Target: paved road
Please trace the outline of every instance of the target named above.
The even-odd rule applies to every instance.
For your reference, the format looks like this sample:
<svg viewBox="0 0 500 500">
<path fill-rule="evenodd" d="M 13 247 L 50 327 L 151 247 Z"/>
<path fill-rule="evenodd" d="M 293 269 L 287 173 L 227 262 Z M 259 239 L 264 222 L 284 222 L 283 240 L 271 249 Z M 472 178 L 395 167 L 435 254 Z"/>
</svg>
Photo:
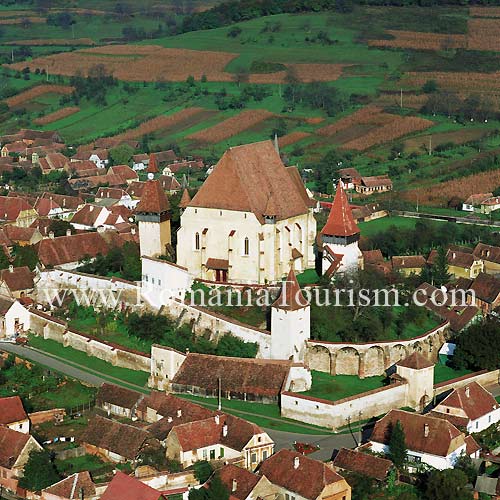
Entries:
<svg viewBox="0 0 500 500">
<path fill-rule="evenodd" d="M 71 364 L 31 347 L 7 343 L 0 343 L 0 349 L 20 356 L 24 358 L 41 364 L 73 378 L 75 378 L 92 385 L 99 386 L 103 383 L 110 381 L 108 376 L 104 377 L 100 376 L 97 372 L 89 373 L 90 369 L 83 370 L 73 363 Z M 346 447 L 353 448 L 356 444 L 351 434 L 332 434 L 322 435 L 300 434 L 289 432 L 285 432 L 272 429 L 265 429 L 275 442 L 277 451 L 284 448 L 290 449 L 295 441 L 315 444 L 321 449 L 310 456 L 322 460 L 327 460 L 331 458 L 332 453 L 335 448 Z M 357 439 L 359 439 L 359 433 L 355 433 Z M 301 422 L 296 422 L 299 427 Z M 243 411 L 241 416 L 245 417 Z M 123 381 L 116 381 L 123 384 Z"/>
</svg>

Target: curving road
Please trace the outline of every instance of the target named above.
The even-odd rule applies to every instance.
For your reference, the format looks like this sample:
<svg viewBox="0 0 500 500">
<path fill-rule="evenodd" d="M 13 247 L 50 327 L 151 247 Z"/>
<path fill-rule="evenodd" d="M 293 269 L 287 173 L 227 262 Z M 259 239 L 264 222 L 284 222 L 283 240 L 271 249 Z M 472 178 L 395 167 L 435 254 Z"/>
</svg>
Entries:
<svg viewBox="0 0 500 500">
<path fill-rule="evenodd" d="M 40 364 L 68 376 L 98 387 L 106 382 L 114 383 L 147 393 L 149 390 L 100 373 L 72 362 L 63 359 L 56 356 L 50 355 L 32 347 L 2 342 L 0 346 L 0 350 L 15 354 L 21 357 Z M 276 450 L 292 448 L 295 441 L 309 443 L 319 446 L 319 450 L 309 456 L 321 460 L 330 460 L 333 450 L 342 447 L 354 448 L 357 444 L 351 434 L 336 434 L 318 435 L 304 434 L 280 431 L 273 429 L 265 429 L 274 441 L 276 445 Z M 238 416 L 244 417 L 246 412 L 238 410 Z M 359 440 L 359 431 L 354 434 Z M 300 422 L 296 422 L 299 427 Z"/>
</svg>

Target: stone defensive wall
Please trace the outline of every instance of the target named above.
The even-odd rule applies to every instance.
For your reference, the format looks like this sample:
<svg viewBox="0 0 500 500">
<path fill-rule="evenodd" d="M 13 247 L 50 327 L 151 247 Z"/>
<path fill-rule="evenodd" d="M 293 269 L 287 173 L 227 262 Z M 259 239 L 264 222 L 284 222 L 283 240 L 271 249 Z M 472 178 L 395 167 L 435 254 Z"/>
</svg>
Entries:
<svg viewBox="0 0 500 500">
<path fill-rule="evenodd" d="M 445 342 L 449 329 L 449 323 L 447 321 L 418 337 L 406 340 L 388 341 L 381 341 L 370 343 L 351 343 L 316 341 L 312 340 L 308 341 L 305 362 L 311 369 L 336 375 L 356 375 L 362 378 L 378 375 L 383 375 L 387 369 L 416 351 L 421 353 L 433 362 L 437 362 L 439 350 Z"/>
<path fill-rule="evenodd" d="M 351 423 L 364 420 L 384 414 L 393 409 L 406 406 L 407 396 L 407 384 L 404 380 L 384 387 L 335 401 L 330 401 L 290 392 L 282 392 L 281 397 L 281 416 L 315 425 L 333 429 L 337 429 Z"/>
<path fill-rule="evenodd" d="M 221 336 L 225 334 L 230 334 L 246 342 L 254 342 L 258 344 L 259 348 L 256 358 L 270 359 L 271 355 L 271 332 L 239 322 L 234 319 L 198 306 L 193 306 L 176 299 L 170 305 L 165 308 L 167 314 L 177 321 L 178 326 L 185 324 L 189 324 L 195 334 L 200 334 L 210 332 L 212 339 L 216 340 Z"/>
<path fill-rule="evenodd" d="M 485 387 L 500 383 L 500 369 L 490 371 L 484 370 L 467 375 L 454 379 L 437 384 L 434 385 L 434 396 L 445 395 L 455 389 L 464 387 L 473 382 L 476 382 Z"/>
<path fill-rule="evenodd" d="M 68 327 L 66 322 L 35 309 L 30 310 L 30 326 L 29 330 L 36 335 L 44 338 L 53 340 L 60 343 L 65 347 L 70 347 L 110 363 L 110 365 L 147 372 L 151 372 L 151 358 L 150 354 L 144 353 L 126 348 L 120 345 L 107 342 Z"/>
</svg>

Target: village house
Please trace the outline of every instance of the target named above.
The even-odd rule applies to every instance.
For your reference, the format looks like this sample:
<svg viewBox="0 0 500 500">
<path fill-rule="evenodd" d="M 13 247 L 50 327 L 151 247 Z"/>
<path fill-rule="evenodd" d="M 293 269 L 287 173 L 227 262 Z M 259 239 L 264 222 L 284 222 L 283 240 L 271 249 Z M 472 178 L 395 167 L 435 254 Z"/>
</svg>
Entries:
<svg viewBox="0 0 500 500">
<path fill-rule="evenodd" d="M 141 154 L 136 154 L 132 156 L 133 167 L 133 170 L 143 170 L 148 167 L 149 161 L 149 155 L 146 153 L 139 153 Z"/>
<path fill-rule="evenodd" d="M 88 454 L 95 455 L 111 462 L 120 463 L 137 460 L 140 453 L 148 449 L 160 449 L 161 446 L 158 440 L 153 437 L 146 431 L 131 425 L 120 423 L 100 416 L 96 416 L 91 419 L 81 439 L 82 444 Z"/>
<path fill-rule="evenodd" d="M 420 274 L 422 270 L 426 265 L 426 260 L 424 256 L 420 255 L 409 255 L 405 256 L 392 256 L 391 261 L 393 271 L 400 273 L 405 276 Z"/>
<path fill-rule="evenodd" d="M 109 173 L 105 173 L 107 174 L 95 175 L 84 177 L 72 178 L 68 180 L 68 182 L 72 189 L 84 192 L 89 190 L 96 189 L 102 186 L 117 187 L 125 186 L 127 184 L 125 180 L 120 176 L 115 174 Z"/>
<path fill-rule="evenodd" d="M 468 433 L 473 433 L 480 432 L 497 423 L 500 421 L 500 405 L 489 391 L 476 382 L 471 382 L 470 384 L 453 390 L 449 395 L 434 408 L 430 414 L 435 417 L 446 419 L 458 428 L 466 429 Z"/>
<path fill-rule="evenodd" d="M 36 210 L 24 199 L 20 197 L 0 196 L 0 222 L 9 222 L 20 227 L 29 227 L 38 217 Z"/>
<path fill-rule="evenodd" d="M 369 177 L 362 177 L 359 181 L 355 183 L 355 191 L 362 194 L 366 195 L 370 195 L 374 193 L 386 192 L 392 190 L 393 186 L 392 181 L 386 176 L 373 176 Z"/>
<path fill-rule="evenodd" d="M 79 177 L 87 177 L 99 175 L 103 172 L 98 168 L 95 163 L 89 160 L 80 160 L 76 161 L 72 159 L 72 160 L 65 165 L 65 170 L 68 174 L 70 178 Z"/>
<path fill-rule="evenodd" d="M 448 271 L 454 278 L 475 278 L 479 273 L 483 271 L 483 262 L 473 254 L 472 250 L 464 247 L 450 247 L 447 251 L 446 255 L 448 266 Z M 437 256 L 437 250 L 433 249 L 430 253 L 427 260 L 428 265 L 433 265 Z"/>
<path fill-rule="evenodd" d="M 144 396 L 138 392 L 115 385 L 114 384 L 104 383 L 99 390 L 96 399 L 96 407 L 106 412 L 108 416 L 112 415 L 118 417 L 132 419 L 132 420 L 137 419 L 137 408 Z"/>
<path fill-rule="evenodd" d="M 468 290 L 468 294 L 469 302 L 479 308 L 484 315 L 492 313 L 500 304 L 500 279 L 495 276 L 481 272 L 475 279 L 468 282 L 464 280 L 461 281 L 463 288 Z"/>
<path fill-rule="evenodd" d="M 161 492 L 152 488 L 138 479 L 127 475 L 120 471 L 117 471 L 111 482 L 110 482 L 100 500 L 168 500 Z"/>
<path fill-rule="evenodd" d="M 481 260 L 483 263 L 484 271 L 488 274 L 500 274 L 500 247 L 489 245 L 482 243 L 478 243 L 472 252 L 475 258 Z"/>
<path fill-rule="evenodd" d="M 241 467 L 236 466 L 232 464 L 228 464 L 218 470 L 216 474 L 227 489 L 230 494 L 230 500 L 256 500 L 260 499 L 271 500 L 279 500 L 279 489 L 268 480 L 265 476 L 254 473 Z"/>
<path fill-rule="evenodd" d="M 471 195 L 463 202 L 462 207 L 463 211 L 473 212 L 480 207 L 483 202 L 493 197 L 493 193 L 477 193 Z"/>
<path fill-rule="evenodd" d="M 81 262 L 87 259 L 93 259 L 99 255 L 106 255 L 111 248 L 124 246 L 122 245 L 131 240 L 125 235 L 111 231 L 102 233 L 90 232 L 57 237 L 52 234 L 46 239 L 41 240 L 35 247 L 42 268 L 51 268 L 58 266 L 65 269 L 73 269 L 79 266 Z"/>
<path fill-rule="evenodd" d="M 4 426 L 21 433 L 29 434 L 30 430 L 30 421 L 19 396 L 13 396 L 7 397 L 0 398 L 0 426 Z"/>
<path fill-rule="evenodd" d="M 345 448 L 341 448 L 336 454 L 332 463 L 334 470 L 340 473 L 347 472 L 353 472 L 374 479 L 379 482 L 383 482 L 387 480 L 390 472 L 394 470 L 394 464 L 389 460 L 366 453 Z"/>
<path fill-rule="evenodd" d="M 480 206 L 480 213 L 484 214 L 489 215 L 494 211 L 500 209 L 500 197 L 492 197 L 483 201 Z"/>
<path fill-rule="evenodd" d="M 381 208 L 379 204 L 375 203 L 371 203 L 360 206 L 351 206 L 353 216 L 356 222 L 356 223 L 365 222 L 388 216 L 388 211 Z"/>
<path fill-rule="evenodd" d="M 16 493 L 19 479 L 23 476 L 24 467 L 28 461 L 29 455 L 32 451 L 41 451 L 42 447 L 32 436 L 27 433 L 19 432 L 6 427 L 0 426 L 0 487 L 3 487 L 12 492 Z"/>
<path fill-rule="evenodd" d="M 95 196 L 95 203 L 102 206 L 122 205 L 130 209 L 134 209 L 138 202 L 137 200 L 132 200 L 132 196 L 126 191 L 120 188 L 100 187 L 97 192 Z"/>
<path fill-rule="evenodd" d="M 86 500 L 98 500 L 100 495 L 88 471 L 82 471 L 84 472 L 75 473 L 43 490 L 41 493 L 41 500 L 76 500 L 79 498 L 83 498 Z"/>
<path fill-rule="evenodd" d="M 93 205 L 94 204 L 86 204 L 79 211 L 75 213 L 71 220 L 72 227 L 77 230 L 90 230 L 105 227 L 105 223 L 112 212 L 105 207 Z M 125 223 L 125 220 L 120 221 Z"/>
<path fill-rule="evenodd" d="M 116 175 L 122 178 L 125 184 L 129 185 L 133 182 L 138 181 L 139 178 L 137 173 L 131 168 L 127 165 L 116 165 L 108 168 L 108 175 Z"/>
<path fill-rule="evenodd" d="M 95 164 L 97 168 L 102 169 L 106 168 L 109 163 L 109 153 L 107 149 L 98 149 L 94 150 L 84 150 L 80 151 L 75 155 L 71 159 L 72 162 L 76 161 L 85 160 L 90 160 Z"/>
<path fill-rule="evenodd" d="M 5 236 L 6 239 L 10 241 L 11 245 L 16 244 L 20 246 L 33 245 L 42 239 L 42 236 L 38 229 L 31 227 L 22 227 L 11 225 L 5 225 L 1 230 Z"/>
<path fill-rule="evenodd" d="M 354 168 L 343 168 L 338 170 L 338 174 L 340 178 L 340 180 L 343 184 L 345 188 L 349 190 L 354 189 L 356 184 L 360 182 L 362 177 L 360 173 Z"/>
<path fill-rule="evenodd" d="M 362 257 L 365 269 L 371 269 L 386 275 L 390 274 L 392 270 L 392 263 L 385 260 L 380 249 L 374 250 L 362 250 Z"/>
<path fill-rule="evenodd" d="M 351 488 L 344 478 L 329 467 L 323 462 L 309 458 L 297 452 L 283 449 L 269 458 L 261 464 L 258 472 L 261 476 L 265 476 L 270 482 L 279 488 L 280 499 L 295 500 L 351 500 Z"/>
<path fill-rule="evenodd" d="M 34 207 L 36 211 L 40 217 L 53 217 L 62 216 L 63 212 L 64 212 L 62 208 L 53 200 L 46 198 L 38 198 L 35 203 Z"/>
<path fill-rule="evenodd" d="M 215 412 L 188 400 L 163 392 L 153 390 L 149 395 L 140 400 L 137 409 L 137 415 L 142 420 L 153 424 L 162 423 L 158 427 L 151 426 L 147 429 L 157 437 L 155 432 L 160 431 L 161 435 L 168 427 L 168 431 L 175 425 L 201 420 L 214 416 Z M 163 441 L 167 433 L 163 436 L 159 441 Z"/>
<path fill-rule="evenodd" d="M 453 290 L 450 286 L 446 292 L 428 283 L 424 283 L 415 290 L 415 299 L 427 309 L 433 312 L 442 319 L 449 322 L 451 330 L 458 332 L 462 330 L 474 322 L 480 311 L 476 306 L 468 304 L 468 300 L 465 289 L 463 297 L 456 292 L 454 299 L 453 295 L 446 293 Z"/>
<path fill-rule="evenodd" d="M 17 336 L 26 332 L 29 328 L 29 311 L 23 306 L 19 300 L 12 299 L 11 297 L 0 295 L 0 339 L 14 340 Z"/>
<path fill-rule="evenodd" d="M 162 175 L 157 178 L 163 190 L 170 195 L 174 194 L 180 191 L 181 187 L 180 183 L 177 180 L 174 175 Z"/>
<path fill-rule="evenodd" d="M 0 294 L 14 298 L 21 298 L 31 294 L 33 291 L 35 286 L 34 281 L 34 275 L 27 266 L 15 267 L 10 264 L 8 269 L 0 270 Z"/>
<path fill-rule="evenodd" d="M 67 164 L 70 163 L 67 157 L 61 153 L 56 152 L 47 154 L 44 158 L 40 158 L 38 161 L 38 165 L 42 170 L 43 174 L 47 174 L 53 171 L 60 171 L 64 170 Z"/>
<path fill-rule="evenodd" d="M 168 458 L 179 461 L 185 468 L 200 460 L 219 461 L 229 461 L 240 464 L 245 468 L 253 471 L 264 460 L 274 453 L 274 443 L 267 433 L 255 424 L 231 415 L 218 414 L 207 419 L 176 425 L 172 428 L 165 440 Z"/>
<path fill-rule="evenodd" d="M 408 460 L 418 468 L 419 464 L 426 464 L 441 470 L 452 468 L 459 457 L 463 454 L 477 459 L 480 448 L 472 437 L 467 436 L 447 420 L 428 415 L 422 415 L 401 410 L 392 410 L 376 423 L 370 439 L 371 450 L 376 453 L 389 454 L 390 429 L 399 421 L 404 431 L 408 453 Z"/>
<path fill-rule="evenodd" d="M 221 282 L 256 283 L 276 282 L 286 275 L 292 262 L 298 272 L 315 267 L 314 243 L 316 232 L 316 222 L 313 216 L 313 201 L 309 198 L 297 168 L 285 166 L 270 140 L 257 143 L 234 147 L 227 150 L 217 164 L 213 172 L 207 179 L 181 215 L 181 226 L 177 234 L 177 264 L 188 269 L 192 277 Z"/>
</svg>

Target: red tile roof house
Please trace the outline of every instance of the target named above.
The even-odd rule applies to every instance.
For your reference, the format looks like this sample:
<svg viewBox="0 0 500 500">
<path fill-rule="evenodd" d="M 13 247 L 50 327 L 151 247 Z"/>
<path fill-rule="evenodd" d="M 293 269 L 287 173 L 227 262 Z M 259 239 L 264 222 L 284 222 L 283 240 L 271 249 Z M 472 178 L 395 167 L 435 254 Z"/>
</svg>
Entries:
<svg viewBox="0 0 500 500">
<path fill-rule="evenodd" d="M 130 184 L 135 181 L 139 180 L 138 174 L 131 168 L 127 165 L 118 165 L 108 168 L 108 175 L 114 174 L 120 176 L 126 184 Z"/>
<path fill-rule="evenodd" d="M 230 461 L 239 463 L 245 468 L 253 471 L 264 460 L 274 452 L 274 443 L 267 433 L 256 425 L 231 415 L 220 414 L 206 419 L 174 426 L 168 434 L 166 439 L 167 457 L 179 461 L 185 468 L 200 460 L 219 461 Z"/>
<path fill-rule="evenodd" d="M 281 494 L 280 498 L 315 500 L 351 500 L 351 488 L 345 479 L 324 463 L 304 456 L 297 452 L 288 450 L 281 450 L 262 463 L 258 471 L 259 474 L 264 476 L 273 484 L 278 487 Z"/>
<path fill-rule="evenodd" d="M 141 452 L 147 449 L 160 449 L 161 445 L 159 441 L 153 437 L 150 433 L 142 429 L 127 424 L 123 424 L 100 416 L 95 416 L 89 423 L 81 439 L 82 444 L 88 454 L 95 455 L 111 462 L 120 463 L 138 460 L 137 459 Z"/>
<path fill-rule="evenodd" d="M 25 434 L 29 434 L 30 428 L 30 421 L 19 396 L 8 397 L 0 398 L 0 426 L 8 427 L 8 428 Z"/>
<path fill-rule="evenodd" d="M 37 251 L 40 265 L 44 268 L 51 268 L 58 266 L 64 269 L 73 269 L 79 266 L 82 261 L 87 258 L 93 259 L 98 255 L 105 255 L 109 252 L 111 248 L 123 246 L 128 241 L 130 241 L 130 234 L 119 234 L 112 231 L 100 233 L 91 232 L 59 237 L 50 237 L 39 242 L 35 247 Z"/>
<path fill-rule="evenodd" d="M 6 427 L 0 426 L 0 485 L 15 493 L 17 492 L 19 478 L 23 476 L 24 467 L 29 457 L 30 452 L 35 451 L 41 451 L 43 447 L 30 435 L 12 430 Z"/>
<path fill-rule="evenodd" d="M 422 415 L 399 410 L 392 410 L 376 423 L 370 439 L 370 444 L 372 452 L 388 454 L 389 450 L 389 444 L 392 428 L 399 421 L 403 428 L 405 435 L 408 452 L 408 460 L 417 466 L 421 463 L 429 465 L 440 470 L 452 468 L 460 455 L 465 454 L 477 459 L 480 448 L 471 436 L 467 436 L 447 420 L 428 415 Z"/>
<path fill-rule="evenodd" d="M 34 275 L 27 266 L 23 266 L 14 268 L 11 264 L 8 269 L 4 269 L 0 271 L 0 294 L 15 298 L 21 298 L 33 292 L 35 286 L 34 283 Z"/>
<path fill-rule="evenodd" d="M 468 290 L 470 293 L 470 302 L 481 310 L 484 314 L 488 314 L 500 306 L 500 279 L 495 276 L 481 272 L 472 282 Z"/>
<path fill-rule="evenodd" d="M 385 481 L 391 471 L 394 467 L 393 463 L 389 460 L 366 453 L 345 448 L 341 448 L 334 458 L 332 464 L 335 470 L 342 474 L 342 471 L 353 472 L 372 478 L 380 482 Z"/>
<path fill-rule="evenodd" d="M 76 500 L 82 498 L 86 500 L 98 500 L 100 497 L 96 490 L 96 486 L 87 470 L 82 472 L 76 473 L 60 481 L 41 491 L 41 500 Z"/>
<path fill-rule="evenodd" d="M 75 230 L 87 230 L 96 229 L 99 227 L 105 227 L 105 223 L 111 213 L 111 211 L 105 207 L 91 204 L 87 204 L 75 213 L 71 220 L 71 224 Z M 124 220 L 120 221 L 124 223 Z"/>
<path fill-rule="evenodd" d="M 0 222 L 10 222 L 19 227 L 28 227 L 37 219 L 38 215 L 34 208 L 23 198 L 17 197 L 0 196 Z"/>
<path fill-rule="evenodd" d="M 42 235 L 36 228 L 30 227 L 20 227 L 12 225 L 5 225 L 2 230 L 6 237 L 13 243 L 18 244 L 21 246 L 29 245 L 33 245 L 42 239 Z"/>
<path fill-rule="evenodd" d="M 101 205 L 105 206 L 118 205 L 122 205 L 127 207 L 134 208 L 138 203 L 132 200 L 132 196 L 123 189 L 119 188 L 100 187 L 97 192 L 95 196 L 95 203 Z"/>
<path fill-rule="evenodd" d="M 108 416 L 113 415 L 119 417 L 131 419 L 137 419 L 136 409 L 144 397 L 144 395 L 130 389 L 128 389 L 112 384 L 104 383 L 99 390 L 96 399 L 96 406 L 106 412 Z"/>
<path fill-rule="evenodd" d="M 237 466 L 229 464 L 221 468 L 216 473 L 229 492 L 230 494 L 229 500 L 273 499 L 278 495 L 279 489 L 274 485 L 264 476 L 259 475 Z"/>
<path fill-rule="evenodd" d="M 169 500 L 158 491 L 154 489 L 135 478 L 128 476 L 118 470 L 100 500 Z"/>
<path fill-rule="evenodd" d="M 464 428 L 470 433 L 480 432 L 494 424 L 500 422 L 500 405 L 495 399 L 491 393 L 476 382 L 472 382 L 466 386 L 454 390 L 439 404 L 432 410 L 431 415 L 439 418 L 443 418 L 449 421 L 454 425 L 460 428 Z"/>
<path fill-rule="evenodd" d="M 92 161 L 96 166 L 98 168 L 102 169 L 106 167 L 109 163 L 109 154 L 107 149 L 95 149 L 97 150 L 81 151 L 79 152 L 71 158 L 71 161 L 88 160 Z"/>
</svg>

